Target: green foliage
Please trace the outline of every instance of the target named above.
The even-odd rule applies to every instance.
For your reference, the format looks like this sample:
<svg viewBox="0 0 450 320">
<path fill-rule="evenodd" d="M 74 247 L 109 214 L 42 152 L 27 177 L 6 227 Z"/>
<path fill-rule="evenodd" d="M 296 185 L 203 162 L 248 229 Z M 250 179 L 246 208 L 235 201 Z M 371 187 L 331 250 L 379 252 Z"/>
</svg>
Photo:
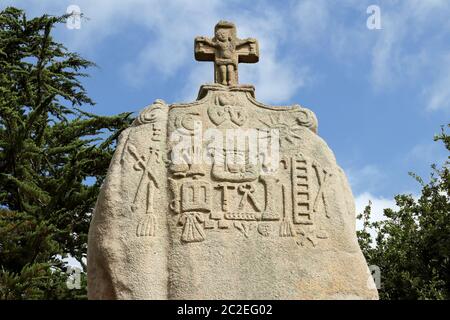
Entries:
<svg viewBox="0 0 450 320">
<path fill-rule="evenodd" d="M 379 222 L 370 222 L 370 204 L 359 217 L 364 223 L 364 229 L 358 232 L 359 242 L 369 264 L 380 266 L 383 285 L 379 295 L 383 299 L 450 299 L 450 192 L 449 157 L 441 168 L 433 164 L 430 180 L 427 184 L 417 175 L 410 173 L 422 186 L 421 196 L 416 200 L 410 195 L 399 195 L 395 197 L 398 210 L 384 209 L 386 220 Z M 443 142 L 448 150 L 450 150 L 450 136 L 446 134 L 443 127 L 441 133 L 434 140 Z M 375 243 L 371 242 L 369 231 L 374 230 L 377 234 Z"/>
<path fill-rule="evenodd" d="M 80 290 L 68 290 L 65 283 L 67 279 L 66 265 L 61 262 L 61 257 L 72 256 L 82 263 L 86 255 L 87 233 L 91 214 L 114 149 L 116 140 L 121 130 L 130 124 L 130 113 L 110 117 L 98 116 L 79 110 L 82 105 L 93 105 L 79 79 L 88 75 L 81 71 L 94 65 L 53 40 L 51 32 L 55 25 L 65 22 L 67 16 L 55 17 L 46 15 L 28 20 L 23 11 L 10 7 L 0 12 L 0 299 L 44 299 L 81 298 L 85 296 L 85 286 Z M 87 177 L 92 183 L 86 183 Z"/>
</svg>

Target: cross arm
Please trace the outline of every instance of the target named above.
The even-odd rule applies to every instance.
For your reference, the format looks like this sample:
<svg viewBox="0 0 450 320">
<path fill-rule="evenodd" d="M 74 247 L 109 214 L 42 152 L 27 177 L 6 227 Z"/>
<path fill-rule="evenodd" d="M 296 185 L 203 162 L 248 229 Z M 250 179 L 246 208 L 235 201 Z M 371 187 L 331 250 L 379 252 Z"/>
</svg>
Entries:
<svg viewBox="0 0 450 320">
<path fill-rule="evenodd" d="M 194 47 L 195 59 L 198 61 L 214 61 L 215 53 L 214 45 L 211 39 L 210 39 L 206 37 L 197 37 L 195 38 Z"/>
<path fill-rule="evenodd" d="M 252 38 L 247 38 L 245 39 L 237 39 L 236 42 L 236 48 L 239 58 L 239 62 L 242 63 L 255 63 L 259 61 L 259 47 L 258 42 L 256 39 Z"/>
</svg>

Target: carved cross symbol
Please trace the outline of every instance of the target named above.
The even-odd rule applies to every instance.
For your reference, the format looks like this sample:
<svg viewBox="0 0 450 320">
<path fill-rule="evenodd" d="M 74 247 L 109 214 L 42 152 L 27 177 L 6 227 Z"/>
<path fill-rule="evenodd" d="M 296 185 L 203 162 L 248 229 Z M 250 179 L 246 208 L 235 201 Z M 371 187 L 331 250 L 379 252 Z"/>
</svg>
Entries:
<svg viewBox="0 0 450 320">
<path fill-rule="evenodd" d="M 236 38 L 236 28 L 233 23 L 225 21 L 219 21 L 215 27 L 215 34 L 214 38 L 210 39 L 206 37 L 197 37 L 195 40 L 195 59 L 199 61 L 214 61 L 215 79 L 215 83 L 231 86 L 238 84 L 238 63 L 256 63 L 259 59 L 259 48 L 257 40 L 252 38 L 242 39 Z"/>
</svg>

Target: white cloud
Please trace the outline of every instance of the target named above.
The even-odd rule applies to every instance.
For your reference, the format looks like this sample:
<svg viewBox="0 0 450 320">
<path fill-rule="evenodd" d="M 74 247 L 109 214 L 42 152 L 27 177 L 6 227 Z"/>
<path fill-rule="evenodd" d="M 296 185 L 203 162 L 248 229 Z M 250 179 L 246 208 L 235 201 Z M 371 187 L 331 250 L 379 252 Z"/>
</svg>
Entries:
<svg viewBox="0 0 450 320">
<path fill-rule="evenodd" d="M 448 42 L 450 30 L 450 2 L 446 0 L 438 0 L 379 1 L 381 11 L 381 30 L 369 30 L 366 26 L 366 19 L 370 16 L 365 12 L 368 6 L 374 4 L 371 0 L 350 0 L 334 3 L 323 0 L 305 0 L 297 3 L 292 12 L 292 24 L 289 28 L 288 36 L 299 43 L 298 48 L 304 47 L 307 52 L 312 53 L 318 50 L 325 50 L 342 65 L 349 66 L 356 61 L 361 62 L 360 58 L 370 58 L 368 62 L 371 66 L 369 78 L 376 91 L 382 92 L 412 82 L 422 86 L 429 93 L 427 103 L 429 111 L 448 107 L 450 91 L 449 61 L 439 57 L 448 52 L 448 46 L 444 43 Z M 430 78 L 429 82 L 424 81 L 425 76 Z"/>
<path fill-rule="evenodd" d="M 355 197 L 356 215 L 363 213 L 366 206 L 371 202 L 371 213 L 370 222 L 376 222 L 386 220 L 386 216 L 384 214 L 384 209 L 400 210 L 396 204 L 394 198 L 391 199 L 380 196 L 377 196 L 369 192 L 363 192 Z M 363 224 L 361 220 L 356 220 L 356 230 L 363 230 Z M 414 200 L 416 201 L 419 199 L 419 195 L 411 192 L 404 192 L 404 194 L 411 194 Z M 374 242 L 375 241 L 376 235 L 374 229 L 369 231 Z"/>
<path fill-rule="evenodd" d="M 450 2 L 445 0 L 433 0 L 429 1 L 411 0 L 393 4 L 387 3 L 381 5 L 381 12 L 382 30 L 374 31 L 378 37 L 372 49 L 372 82 L 376 90 L 389 90 L 399 84 L 411 81 L 421 84 L 423 89 L 427 94 L 426 109 L 431 110 L 449 108 L 450 89 L 449 63 L 448 59 L 441 59 L 442 54 L 447 51 L 444 40 L 449 38 L 448 17 L 450 13 Z M 425 82 L 426 77 L 430 77 L 430 81 Z M 441 73 L 435 71 L 444 69 Z"/>
<path fill-rule="evenodd" d="M 176 102 L 184 103 L 194 101 L 196 100 L 199 89 L 202 84 L 214 82 L 214 68 L 212 67 L 212 63 L 201 63 L 195 65 L 192 71 L 188 75 L 184 86 L 181 91 L 180 97 L 180 101 Z"/>
<path fill-rule="evenodd" d="M 439 75 L 436 81 L 428 88 L 425 91 L 428 101 L 427 108 L 429 111 L 433 111 L 441 109 L 445 110 L 450 111 L 450 54 L 440 60 L 441 70 L 439 71 Z"/>
<path fill-rule="evenodd" d="M 386 219 L 384 215 L 384 210 L 389 208 L 394 210 L 398 210 L 394 199 L 388 199 L 380 196 L 376 196 L 368 192 L 363 192 L 355 197 L 356 215 L 363 213 L 366 206 L 371 202 L 371 214 L 370 221 L 373 222 L 382 221 Z M 356 230 L 363 230 L 363 225 L 362 221 L 357 219 L 356 222 Z M 370 230 L 369 232 L 373 241 L 375 241 L 376 235 L 375 230 Z"/>
<path fill-rule="evenodd" d="M 240 66 L 241 83 L 253 83 L 258 89 L 257 98 L 268 103 L 284 102 L 290 99 L 300 87 L 309 81 L 308 68 L 299 64 L 295 59 L 288 59 L 279 49 L 288 39 L 284 36 L 290 29 L 290 19 L 280 12 L 280 8 L 268 2 L 259 2 L 253 6 L 251 11 L 241 9 L 242 4 L 237 2 L 180 0 L 160 1 L 136 0 L 123 1 L 115 0 L 78 0 L 76 3 L 88 20 L 83 20 L 81 29 L 64 35 L 64 41 L 73 50 L 95 55 L 98 45 L 107 41 L 113 41 L 137 28 L 141 28 L 141 33 L 147 33 L 149 37 L 141 37 L 141 49 L 122 66 L 117 66 L 123 73 L 125 80 L 132 86 L 148 85 L 149 77 L 172 82 L 175 75 L 181 75 L 185 81 L 199 78 L 191 73 L 198 72 L 198 68 L 192 67 L 194 37 L 198 35 L 212 36 L 215 23 L 222 19 L 231 20 L 237 24 L 239 38 L 252 37 L 259 39 L 261 59 L 259 63 L 250 67 Z M 32 14 L 41 14 L 40 10 L 54 14 L 65 12 L 65 5 L 48 0 L 35 4 L 29 4 Z M 192 92 L 187 93 L 188 88 L 193 86 L 188 85 L 181 89 L 188 96 L 194 96 L 199 88 L 192 88 Z M 209 67 L 212 73 L 212 63 Z"/>
<path fill-rule="evenodd" d="M 347 174 L 349 182 L 352 188 L 355 193 L 359 193 L 359 191 L 378 191 L 382 185 L 384 178 L 386 177 L 384 172 L 377 166 L 372 164 L 368 164 L 360 168 L 351 168 L 344 170 Z"/>
<path fill-rule="evenodd" d="M 305 0 L 298 3 L 292 11 L 293 16 L 290 37 L 299 43 L 299 47 L 305 47 L 307 52 L 314 52 L 319 48 L 328 52 L 342 65 L 349 67 L 360 58 L 368 58 L 371 66 L 369 78 L 376 92 L 390 91 L 409 82 L 420 86 L 419 91 L 425 92 L 424 106 L 427 110 L 450 109 L 450 59 L 441 57 L 449 52 L 445 43 L 448 42 L 450 30 L 450 2 L 446 0 L 433 0 L 429 1 L 415 0 L 391 2 L 382 0 L 379 4 L 381 11 L 381 30 L 370 30 L 366 28 L 366 8 L 374 1 L 349 0 L 337 3 L 321 0 Z M 362 19 L 351 20 L 345 17 L 353 12 L 357 16 L 359 11 Z"/>
<path fill-rule="evenodd" d="M 203 3 L 191 1 L 168 1 L 153 3 L 149 3 L 145 1 L 138 1 L 141 8 L 133 10 L 142 18 L 137 20 L 133 19 L 133 23 L 137 23 L 147 30 L 150 36 L 142 41 L 145 44 L 134 60 L 127 63 L 125 67 L 128 77 L 126 78 L 134 83 L 145 83 L 146 76 L 151 72 L 157 72 L 158 76 L 169 77 L 173 76 L 185 65 L 189 63 L 193 58 L 193 47 L 194 37 L 205 30 L 211 32 L 214 25 L 218 20 L 220 10 L 220 6 L 217 1 Z"/>
<path fill-rule="evenodd" d="M 160 1 L 138 0 L 121 1 L 117 0 L 76 0 L 77 4 L 90 21 L 84 21 L 81 30 L 67 32 L 64 41 L 73 50 L 96 53 L 99 44 L 109 41 L 114 41 L 138 28 L 149 36 L 140 37 L 140 49 L 123 65 L 117 67 L 130 85 L 148 85 L 148 78 L 171 82 L 177 74 L 185 80 L 199 78 L 193 74 L 200 69 L 193 67 L 193 38 L 197 35 L 212 35 L 214 23 L 223 18 L 237 23 L 239 37 L 254 37 L 260 40 L 261 58 L 257 65 L 240 66 L 241 83 L 251 83 L 257 86 L 257 98 L 268 103 L 288 102 L 302 86 L 310 84 L 312 80 L 323 76 L 306 64 L 304 57 L 326 52 L 341 65 L 350 66 L 360 58 L 368 58 L 371 66 L 370 79 L 376 91 L 390 90 L 409 82 L 421 86 L 418 91 L 423 93 L 424 105 L 428 110 L 450 109 L 450 75 L 449 58 L 444 58 L 450 31 L 450 2 L 446 0 L 436 0 L 380 1 L 382 30 L 367 30 L 366 25 L 366 8 L 372 1 L 349 0 L 335 3 L 323 0 L 307 0 L 280 5 L 265 1 L 252 2 L 251 9 L 236 1 L 227 2 L 216 0 L 204 2 L 189 0 L 174 0 Z M 26 4 L 32 14 L 47 12 L 54 14 L 65 12 L 67 3 L 45 0 Z M 185 95 L 194 96 L 199 88 L 193 88 Z M 181 91 L 186 92 L 191 85 L 186 85 Z"/>
<path fill-rule="evenodd" d="M 330 14 L 330 10 L 332 10 L 332 5 L 330 6 L 329 2 L 322 0 L 306 0 L 304 1 L 298 2 L 292 12 L 295 18 L 293 22 L 295 30 L 294 35 L 297 41 L 301 41 L 305 45 L 309 46 L 313 45 L 317 45 L 322 42 L 327 35 L 326 34 L 329 30 L 330 26 L 329 25 L 331 19 Z"/>
<path fill-rule="evenodd" d="M 363 192 L 355 197 L 356 214 L 359 214 L 363 212 L 365 208 L 369 203 L 370 200 L 372 204 L 371 209 L 371 221 L 375 222 L 384 220 L 385 218 L 383 210 L 388 208 L 393 209 L 398 209 L 395 203 L 395 199 L 388 199 L 380 196 L 376 196 L 369 192 Z M 362 227 L 362 224 L 357 220 L 357 228 L 359 231 Z"/>
<path fill-rule="evenodd" d="M 380 37 L 373 47 L 372 54 L 372 80 L 376 88 L 385 88 L 391 85 L 394 80 L 394 74 L 398 72 L 398 68 L 400 63 L 398 49 L 395 45 L 403 36 L 404 30 L 402 27 L 403 21 L 389 14 L 382 11 L 382 30 L 378 31 L 371 31 L 380 33 Z"/>
<path fill-rule="evenodd" d="M 440 165 L 444 163 L 448 157 L 448 153 L 442 143 L 431 141 L 432 142 L 419 143 L 414 146 L 406 155 L 405 160 L 409 162 L 413 161 L 428 164 L 426 165 L 436 164 Z"/>
<path fill-rule="evenodd" d="M 377 197 L 367 192 L 365 192 L 355 197 L 356 215 L 363 213 L 365 208 L 371 200 L 371 216 L 370 221 L 373 222 L 385 220 L 384 211 L 385 208 L 395 208 L 395 202 L 382 197 Z M 356 219 L 356 230 L 363 230 L 363 221 Z M 377 236 L 375 230 L 371 229 L 369 232 L 374 243 Z"/>
</svg>

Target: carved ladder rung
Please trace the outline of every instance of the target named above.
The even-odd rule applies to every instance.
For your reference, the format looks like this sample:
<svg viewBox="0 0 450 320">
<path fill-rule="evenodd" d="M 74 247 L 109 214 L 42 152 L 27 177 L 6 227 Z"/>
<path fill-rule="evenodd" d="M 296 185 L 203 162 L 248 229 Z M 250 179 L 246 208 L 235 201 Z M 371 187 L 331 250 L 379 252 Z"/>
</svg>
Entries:
<svg viewBox="0 0 450 320">
<path fill-rule="evenodd" d="M 292 192 L 294 208 L 294 223 L 301 224 L 311 224 L 311 205 L 310 200 L 311 200 L 309 187 L 308 168 L 306 160 L 295 159 L 293 165 L 292 180 L 292 184 L 293 192 Z"/>
</svg>

